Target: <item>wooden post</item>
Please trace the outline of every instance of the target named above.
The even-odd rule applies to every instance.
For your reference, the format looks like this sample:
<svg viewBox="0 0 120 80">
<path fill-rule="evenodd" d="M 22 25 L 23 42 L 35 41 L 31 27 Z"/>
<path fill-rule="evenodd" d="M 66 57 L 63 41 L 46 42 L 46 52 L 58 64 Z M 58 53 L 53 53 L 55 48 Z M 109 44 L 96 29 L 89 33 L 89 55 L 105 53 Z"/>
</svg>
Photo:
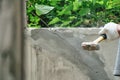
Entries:
<svg viewBox="0 0 120 80">
<path fill-rule="evenodd" d="M 23 32 L 24 24 L 23 5 L 24 7 L 23 2 L 23 0 L 0 0 L 0 80 L 24 80 L 24 70 L 23 65 L 24 59 L 23 54 L 24 56 L 23 52 L 24 54 L 23 48 L 24 50 L 23 43 Z"/>
</svg>

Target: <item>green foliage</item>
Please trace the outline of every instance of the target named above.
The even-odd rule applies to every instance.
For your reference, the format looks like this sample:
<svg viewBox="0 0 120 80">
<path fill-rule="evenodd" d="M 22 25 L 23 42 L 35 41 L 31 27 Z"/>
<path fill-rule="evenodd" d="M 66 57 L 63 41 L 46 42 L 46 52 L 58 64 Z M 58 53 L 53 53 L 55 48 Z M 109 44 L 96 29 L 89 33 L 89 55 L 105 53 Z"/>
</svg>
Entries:
<svg viewBox="0 0 120 80">
<path fill-rule="evenodd" d="M 40 15 L 49 13 L 54 7 L 44 5 L 40 5 L 36 3 L 35 5 L 36 13 L 39 17 Z"/>
<path fill-rule="evenodd" d="M 27 3 L 27 7 L 28 23 L 28 27 L 38 27 L 36 28 L 43 27 L 80 27 L 78 26 L 87 27 L 93 27 L 97 26 L 98 27 L 108 22 L 112 21 L 118 23 L 120 20 L 120 1 L 118 0 L 29 0 Z"/>
</svg>

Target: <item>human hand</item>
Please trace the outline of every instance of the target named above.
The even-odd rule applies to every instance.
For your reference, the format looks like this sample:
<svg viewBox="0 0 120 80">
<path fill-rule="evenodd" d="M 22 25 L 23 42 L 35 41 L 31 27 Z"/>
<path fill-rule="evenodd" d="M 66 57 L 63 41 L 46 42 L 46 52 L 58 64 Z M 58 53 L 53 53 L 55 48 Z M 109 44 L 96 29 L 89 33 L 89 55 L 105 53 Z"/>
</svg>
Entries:
<svg viewBox="0 0 120 80">
<path fill-rule="evenodd" d="M 99 32 L 99 34 L 106 34 L 107 36 L 108 41 L 109 40 L 113 40 L 119 38 L 119 34 L 117 28 L 118 24 L 111 22 L 106 24 L 105 24 L 104 28 L 102 28 Z"/>
</svg>

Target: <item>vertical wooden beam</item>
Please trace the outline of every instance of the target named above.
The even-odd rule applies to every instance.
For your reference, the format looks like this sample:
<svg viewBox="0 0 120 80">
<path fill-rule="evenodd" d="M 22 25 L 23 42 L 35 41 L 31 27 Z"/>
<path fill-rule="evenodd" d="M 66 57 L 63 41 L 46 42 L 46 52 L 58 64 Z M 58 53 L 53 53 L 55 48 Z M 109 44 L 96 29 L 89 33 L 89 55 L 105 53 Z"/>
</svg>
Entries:
<svg viewBox="0 0 120 80">
<path fill-rule="evenodd" d="M 22 50 L 24 49 L 23 46 L 23 35 L 24 29 L 23 31 L 24 26 L 23 5 L 23 0 L 0 0 L 0 80 L 24 80 L 24 77 L 23 62 L 24 61 L 23 54 L 24 51 Z"/>
</svg>

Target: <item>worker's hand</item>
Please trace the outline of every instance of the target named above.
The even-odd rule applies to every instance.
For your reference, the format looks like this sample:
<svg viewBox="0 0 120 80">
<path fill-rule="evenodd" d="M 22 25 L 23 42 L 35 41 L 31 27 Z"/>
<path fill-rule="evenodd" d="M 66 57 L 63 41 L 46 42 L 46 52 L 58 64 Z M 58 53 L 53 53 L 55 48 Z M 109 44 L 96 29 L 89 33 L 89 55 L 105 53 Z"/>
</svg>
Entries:
<svg viewBox="0 0 120 80">
<path fill-rule="evenodd" d="M 119 38 L 119 36 L 117 28 L 118 24 L 111 22 L 106 24 L 105 23 L 104 29 L 103 27 L 99 33 L 100 34 L 106 34 L 107 36 L 108 41 L 109 40 L 113 40 Z"/>
</svg>

